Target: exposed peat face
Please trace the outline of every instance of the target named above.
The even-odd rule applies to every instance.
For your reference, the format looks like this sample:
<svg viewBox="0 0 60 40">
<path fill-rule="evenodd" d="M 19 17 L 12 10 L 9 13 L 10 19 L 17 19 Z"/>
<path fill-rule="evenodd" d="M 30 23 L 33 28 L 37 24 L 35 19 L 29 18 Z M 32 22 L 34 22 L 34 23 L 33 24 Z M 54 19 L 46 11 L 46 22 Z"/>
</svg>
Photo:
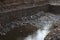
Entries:
<svg viewBox="0 0 60 40">
<path fill-rule="evenodd" d="M 49 12 L 54 13 L 52 14 L 59 15 L 60 17 L 60 5 L 50 5 L 49 8 Z"/>
</svg>

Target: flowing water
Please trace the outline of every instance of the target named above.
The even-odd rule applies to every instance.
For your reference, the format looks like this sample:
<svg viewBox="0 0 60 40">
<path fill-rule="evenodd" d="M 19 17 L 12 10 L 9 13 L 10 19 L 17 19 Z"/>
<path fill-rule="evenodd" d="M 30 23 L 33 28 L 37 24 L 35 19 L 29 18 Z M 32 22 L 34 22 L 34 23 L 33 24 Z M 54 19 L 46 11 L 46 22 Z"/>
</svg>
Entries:
<svg viewBox="0 0 60 40">
<path fill-rule="evenodd" d="M 6 24 L 8 25 L 6 26 L 10 25 L 11 28 L 7 29 L 6 27 L 7 30 L 5 32 L 9 31 L 15 27 L 16 27 L 17 24 L 19 28 L 19 25 L 22 25 L 20 26 L 24 25 L 28 25 L 28 23 L 33 26 L 37 28 L 39 28 L 31 34 L 30 34 L 25 37 L 21 37 L 21 36 L 16 38 L 16 40 L 44 40 L 44 39 L 49 32 L 50 32 L 52 28 L 54 28 L 55 23 L 57 26 L 57 22 L 58 23 L 60 18 L 58 17 L 60 16 L 53 15 L 55 14 L 41 12 L 36 13 L 38 14 L 33 15 L 28 17 L 27 15 L 27 17 L 23 17 L 20 21 L 12 22 L 12 24 L 8 23 L 10 24 Z M 5 35 L 4 32 L 3 35 Z M 12 37 L 11 40 L 13 40 Z M 31 28 L 30 30 L 32 30 Z M 21 30 L 20 32 L 22 32 Z M 4 30 L 3 29 L 3 31 L 4 31 Z M 27 31 L 27 33 L 28 33 L 28 32 Z"/>
<path fill-rule="evenodd" d="M 22 18 L 22 19 L 26 19 L 27 21 L 24 20 L 25 23 L 29 23 L 34 26 L 40 28 L 32 34 L 27 36 L 27 37 L 24 38 L 24 40 L 44 40 L 44 39 L 46 36 L 51 30 L 49 29 L 53 28 L 56 23 L 58 23 L 59 19 L 59 17 L 53 14 L 49 13 L 44 14 L 44 12 L 40 12 L 36 14 L 29 17 Z M 19 38 L 16 40 L 21 40 Z M 28 19 L 29 19 L 29 20 L 28 21 Z"/>
<path fill-rule="evenodd" d="M 54 27 L 53 26 L 54 24 L 59 22 L 59 17 L 53 14 L 49 13 L 45 14 L 42 12 L 40 13 L 39 13 L 35 15 L 31 16 L 32 19 L 34 19 L 29 22 L 30 24 L 35 26 L 39 28 L 36 32 L 31 35 L 29 35 L 23 40 L 44 40 L 44 39 L 49 32 L 52 31 L 49 29 Z M 34 18 L 34 16 L 35 16 L 35 17 Z M 27 19 L 28 19 L 28 18 L 27 17 Z"/>
<path fill-rule="evenodd" d="M 24 40 L 44 40 L 45 36 L 49 33 L 49 30 L 48 30 L 51 26 L 53 24 L 48 23 L 50 24 L 46 24 L 44 28 L 42 30 L 40 29 L 37 30 L 36 33 L 33 34 L 26 37 Z"/>
</svg>

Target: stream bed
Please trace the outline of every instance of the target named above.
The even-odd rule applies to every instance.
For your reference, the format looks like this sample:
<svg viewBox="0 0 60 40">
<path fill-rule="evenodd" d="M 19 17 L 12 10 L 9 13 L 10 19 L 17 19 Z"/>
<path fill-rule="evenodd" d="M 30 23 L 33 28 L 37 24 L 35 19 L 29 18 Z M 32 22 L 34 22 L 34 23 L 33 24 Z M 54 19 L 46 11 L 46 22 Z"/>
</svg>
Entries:
<svg viewBox="0 0 60 40">
<path fill-rule="evenodd" d="M 14 22 L 11 22 L 5 25 L 6 28 L 3 28 L 3 30 L 0 32 L 1 35 L 5 35 L 0 38 L 1 40 L 44 40 L 45 37 L 46 37 L 46 36 L 52 29 L 54 29 L 54 26 L 57 25 L 59 23 L 60 17 L 56 15 L 50 13 L 46 13 L 42 11 L 42 12 L 38 12 L 37 14 L 31 16 L 27 16 L 27 17 L 22 17 L 21 20 L 15 21 Z M 12 32 L 10 30 L 15 29 L 15 30 L 12 31 Z M 28 25 L 28 26 L 25 26 L 25 25 Z M 29 26 L 29 25 L 32 25 L 32 26 Z M 18 28 L 18 29 L 15 29 L 15 28 Z M 9 26 L 11 27 L 9 28 Z M 28 25 L 28 24 L 30 24 Z M 33 32 L 31 33 L 31 32 Z M 26 35 L 24 36 L 24 35 Z M 23 26 L 24 25 L 24 26 Z M 35 28 L 35 29 L 34 28 Z M 10 32 L 11 32 L 11 33 Z M 23 36 L 22 35 L 23 35 Z M 9 36 L 9 37 L 8 37 Z"/>
</svg>

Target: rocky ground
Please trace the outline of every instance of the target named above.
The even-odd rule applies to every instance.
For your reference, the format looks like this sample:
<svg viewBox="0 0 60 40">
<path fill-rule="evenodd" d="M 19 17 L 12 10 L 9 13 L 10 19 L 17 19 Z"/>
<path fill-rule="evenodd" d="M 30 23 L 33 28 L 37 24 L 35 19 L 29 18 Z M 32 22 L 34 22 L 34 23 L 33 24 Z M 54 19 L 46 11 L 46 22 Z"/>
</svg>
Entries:
<svg viewBox="0 0 60 40">
<path fill-rule="evenodd" d="M 58 27 L 53 30 L 46 36 L 45 40 L 60 40 L 60 26 Z"/>
<path fill-rule="evenodd" d="M 42 4 L 47 3 L 47 0 L 41 0 L 43 1 L 39 0 L 35 1 L 37 0 L 4 0 L 2 1 L 0 0 L 0 8 L 3 12 L 3 10 L 7 10 L 7 11 L 11 9 L 11 10 L 14 9 L 19 9 L 23 8 L 21 9 L 29 8 L 30 6 L 30 8 L 35 6 L 38 5 Z"/>
<path fill-rule="evenodd" d="M 56 27 L 55 29 L 54 29 L 49 33 L 48 34 L 45 38 L 45 40 L 60 40 L 60 22 Z M 49 11 L 54 14 L 58 16 L 60 16 L 60 5 L 54 5 L 50 6 L 49 10 L 50 9 Z"/>
<path fill-rule="evenodd" d="M 9 1 L 9 0 L 0 0 L 0 3 L 1 5 L 0 5 L 0 25 L 3 28 L 4 27 L 6 28 L 5 25 L 13 21 L 17 21 L 17 20 L 20 20 L 21 17 L 26 17 L 26 16 L 30 16 L 37 13 L 38 12 L 42 10 L 46 11 L 48 6 L 45 4 L 44 3 L 46 2 L 45 0 L 41 1 L 38 0 L 38 2 L 45 2 L 43 3 L 44 5 L 41 6 L 34 6 L 34 7 L 28 8 L 34 4 L 30 5 L 31 0 L 24 0 L 22 3 L 24 2 L 25 3 L 25 2 L 29 2 L 27 4 L 29 4 L 29 5 L 26 5 L 24 4 L 25 6 L 22 6 L 20 7 L 20 2 L 21 2 L 21 0 L 11 0 Z M 23 9 L 19 9 L 23 7 Z M 38 3 L 35 3 L 38 4 Z M 36 0 L 35 1 L 36 2 Z M 24 1 L 26 1 L 24 2 Z M 19 2 L 20 1 L 20 2 Z M 23 4 L 22 4 L 23 5 Z M 26 7 L 25 7 L 26 6 Z"/>
<path fill-rule="evenodd" d="M 18 36 L 22 36 L 22 40 L 23 40 L 24 37 L 23 36 L 26 36 L 34 32 L 38 29 L 37 27 L 28 24 L 28 25 L 23 25 L 22 27 L 21 26 L 18 27 L 18 26 L 16 25 L 17 23 L 16 24 L 15 23 L 11 23 L 13 21 L 14 22 L 18 20 L 19 21 L 21 17 L 31 16 L 31 15 L 35 14 L 41 11 L 48 11 L 55 14 L 56 13 L 57 14 L 57 13 L 60 13 L 59 9 L 60 10 L 60 5 L 57 10 L 57 6 L 56 9 L 54 9 L 55 7 L 50 5 L 49 10 L 48 7 L 49 5 L 47 5 L 45 4 L 47 1 L 46 0 L 0 0 L 0 34 L 1 34 L 0 36 L 0 40 L 11 40 L 12 39 L 12 40 L 17 40 L 15 38 L 17 38 Z M 48 34 L 47 37 L 45 38 L 45 40 L 60 40 L 60 27 L 59 26 L 54 29 Z M 5 32 L 8 31 L 7 34 L 4 33 L 2 34 L 1 32 L 1 30 L 4 30 L 4 31 L 2 31 L 2 32 Z M 11 28 L 17 27 L 16 29 L 10 29 Z M 40 6 L 40 4 L 44 4 L 43 6 Z M 6 24 L 9 24 L 9 25 L 5 26 Z M 14 25 L 14 26 L 11 26 L 11 25 Z M 38 5 L 37 7 L 36 5 Z M 33 4 L 35 4 L 33 5 Z M 7 28 L 5 29 L 5 28 Z M 33 3 L 34 2 L 34 3 Z M 20 8 L 20 9 L 19 8 Z M 58 11 L 57 11 L 58 10 Z M 49 15 L 48 15 L 49 16 Z M 19 28 L 20 27 L 20 28 Z M 2 28 L 2 29 L 1 28 Z M 4 29 L 3 28 L 4 28 Z M 10 30 L 9 30 L 10 29 Z M 1 36 L 2 35 L 2 36 Z M 9 37 L 8 37 L 9 36 Z"/>
<path fill-rule="evenodd" d="M 21 26 L 19 28 L 15 28 L 10 31 L 6 35 L 0 35 L 0 40 L 17 40 L 17 38 L 19 38 L 19 40 L 24 40 L 24 37 L 27 37 L 29 35 L 33 34 L 38 28 L 29 24 Z M 20 38 L 19 37 L 20 37 Z"/>
</svg>

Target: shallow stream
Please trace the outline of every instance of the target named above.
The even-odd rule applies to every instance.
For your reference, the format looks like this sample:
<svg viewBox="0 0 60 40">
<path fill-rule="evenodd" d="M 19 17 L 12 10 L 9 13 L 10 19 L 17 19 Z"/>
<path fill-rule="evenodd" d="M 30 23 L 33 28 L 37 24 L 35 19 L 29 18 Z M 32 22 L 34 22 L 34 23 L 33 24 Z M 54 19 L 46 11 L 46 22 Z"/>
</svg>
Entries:
<svg viewBox="0 0 60 40">
<path fill-rule="evenodd" d="M 22 17 L 21 20 L 15 21 L 15 22 L 11 22 L 11 23 L 6 24 L 7 27 L 6 28 L 4 28 L 4 30 L 1 32 L 2 35 L 8 35 L 4 37 L 1 37 L 1 40 L 44 40 L 45 37 L 46 37 L 47 34 L 53 29 L 54 29 L 54 26 L 57 25 L 59 23 L 60 17 L 56 15 L 50 13 L 45 13 L 45 12 L 38 12 L 37 14 L 30 16 L 29 17 L 27 16 L 27 17 Z M 20 29 L 16 33 L 18 36 L 16 38 L 15 35 L 14 35 L 15 33 L 14 33 L 16 30 L 15 31 L 7 34 L 4 34 L 7 33 L 8 31 L 10 31 L 11 29 L 14 29 L 14 28 L 20 28 L 21 27 L 22 29 Z M 26 26 L 24 27 L 23 25 L 28 25 L 28 24 L 32 25 L 32 27 L 31 26 L 30 27 Z M 27 34 L 28 32 L 34 31 L 34 32 L 31 33 L 31 34 Z M 21 35 L 24 34 L 24 35 L 28 35 L 23 37 L 23 36 L 21 36 Z M 37 30 L 34 29 L 35 27 L 38 28 Z M 3 31 L 6 33 L 3 33 Z M 8 28 L 10 26 L 10 28 Z M 27 32 L 24 32 L 27 31 Z M 25 29 L 25 28 L 27 28 Z M 21 34 L 21 33 L 23 33 Z M 33 26 L 34 26 L 34 27 Z M 35 30 L 35 31 L 34 31 Z M 13 34 L 12 33 L 13 33 Z M 20 36 L 19 36 L 20 35 Z M 8 37 L 9 36 L 9 37 Z"/>
</svg>

